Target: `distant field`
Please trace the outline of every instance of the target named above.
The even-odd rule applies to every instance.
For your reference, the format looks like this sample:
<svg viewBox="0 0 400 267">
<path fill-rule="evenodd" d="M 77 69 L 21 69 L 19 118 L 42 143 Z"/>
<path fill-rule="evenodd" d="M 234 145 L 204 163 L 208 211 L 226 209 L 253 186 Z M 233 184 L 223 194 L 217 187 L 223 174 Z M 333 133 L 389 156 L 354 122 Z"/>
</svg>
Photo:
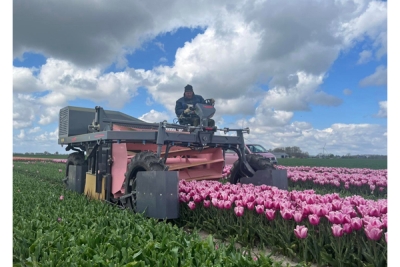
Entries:
<svg viewBox="0 0 400 267">
<path fill-rule="evenodd" d="M 284 166 L 304 166 L 327 167 L 334 167 L 357 168 L 382 169 L 387 169 L 387 159 L 333 159 L 327 159 L 307 158 L 303 159 L 297 158 L 278 158 L 278 164 Z M 69 155 L 32 155 L 14 154 L 14 157 L 40 158 L 63 159 L 67 159 Z"/>
<path fill-rule="evenodd" d="M 68 155 L 33 155 L 17 154 L 13 154 L 13 157 L 18 157 L 35 158 L 42 158 L 59 159 L 67 159 L 68 157 Z"/>
<path fill-rule="evenodd" d="M 335 167 L 354 168 L 358 168 L 381 169 L 387 169 L 387 159 L 340 159 L 334 158 L 336 159 L 328 159 L 306 158 L 302 159 L 298 158 L 278 158 L 278 164 L 284 166 L 304 166 L 327 167 Z"/>
</svg>

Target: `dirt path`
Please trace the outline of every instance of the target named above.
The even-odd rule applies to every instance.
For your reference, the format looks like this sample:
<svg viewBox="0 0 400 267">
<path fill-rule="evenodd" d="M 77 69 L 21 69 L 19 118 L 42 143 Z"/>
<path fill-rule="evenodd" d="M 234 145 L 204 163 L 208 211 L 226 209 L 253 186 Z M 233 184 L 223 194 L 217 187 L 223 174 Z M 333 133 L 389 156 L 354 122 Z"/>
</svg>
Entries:
<svg viewBox="0 0 400 267">
<path fill-rule="evenodd" d="M 306 265 L 302 265 L 298 262 L 296 262 L 285 256 L 281 255 L 272 255 L 271 258 L 272 259 L 277 262 L 281 262 L 282 266 L 297 267 L 302 266 L 313 267 L 318 267 L 316 266 L 318 265 L 309 263 Z M 271 254 L 272 254 L 272 250 L 271 250 L 267 248 L 263 250 L 259 249 L 258 247 L 254 247 L 251 251 L 251 252 L 254 256 L 259 255 L 263 255 L 267 256 Z M 205 239 L 210 235 L 212 235 L 214 240 L 218 241 L 222 241 L 213 236 L 213 235 L 203 230 L 202 230 L 198 232 L 200 237 L 204 240 Z M 184 231 L 188 233 L 192 233 L 192 230 L 185 228 Z M 240 244 L 236 243 L 235 245 L 238 249 L 243 247 Z M 228 244 L 228 241 L 223 243 Z"/>
</svg>

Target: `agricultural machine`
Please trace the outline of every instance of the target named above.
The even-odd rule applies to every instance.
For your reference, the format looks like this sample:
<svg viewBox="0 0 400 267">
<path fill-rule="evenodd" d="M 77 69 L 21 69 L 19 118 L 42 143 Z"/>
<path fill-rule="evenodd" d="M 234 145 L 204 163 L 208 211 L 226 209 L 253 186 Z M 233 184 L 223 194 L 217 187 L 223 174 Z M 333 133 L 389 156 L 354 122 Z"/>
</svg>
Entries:
<svg viewBox="0 0 400 267">
<path fill-rule="evenodd" d="M 224 152 L 229 149 L 237 152 L 238 160 L 232 165 L 230 183 L 242 183 L 265 184 L 287 189 L 287 170 L 278 170 L 264 157 L 254 154 L 244 154 L 244 133 L 249 133 L 249 129 L 219 129 L 215 126 L 209 127 L 206 121 L 216 113 L 212 104 L 198 104 L 193 108 L 199 117 L 200 125 L 196 126 L 175 124 L 165 121 L 158 123 L 148 123 L 120 112 L 107 110 L 97 106 L 93 109 L 68 106 L 61 109 L 59 113 L 59 135 L 58 144 L 65 146 L 66 151 L 76 151 L 69 154 L 66 165 L 66 176 L 63 180 L 67 188 L 90 197 L 107 201 L 157 219 L 171 219 L 179 217 L 179 199 L 178 190 L 179 180 L 221 180 L 224 166 Z M 226 134 L 229 132 L 236 132 L 236 136 Z"/>
</svg>

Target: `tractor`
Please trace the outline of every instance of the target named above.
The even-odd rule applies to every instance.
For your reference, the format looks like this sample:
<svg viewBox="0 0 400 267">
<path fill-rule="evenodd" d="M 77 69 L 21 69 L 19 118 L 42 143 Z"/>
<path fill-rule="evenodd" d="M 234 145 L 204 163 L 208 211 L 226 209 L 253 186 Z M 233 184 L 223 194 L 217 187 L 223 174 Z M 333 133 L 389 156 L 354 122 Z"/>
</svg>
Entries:
<svg viewBox="0 0 400 267">
<path fill-rule="evenodd" d="M 209 127 L 207 122 L 215 113 L 214 105 L 207 104 L 197 104 L 194 108 L 195 113 L 199 118 L 200 124 L 196 126 L 171 123 L 164 121 L 157 123 L 146 122 L 117 111 L 105 110 L 98 105 L 93 109 L 81 107 L 67 106 L 59 111 L 59 134 L 58 143 L 68 151 L 75 151 L 69 154 L 66 165 L 64 182 L 67 188 L 95 199 L 103 200 L 146 215 L 146 216 L 161 219 L 173 219 L 179 217 L 179 201 L 178 188 L 180 180 L 218 180 L 222 178 L 222 172 L 225 165 L 224 153 L 227 149 L 237 152 L 238 159 L 233 165 L 229 182 L 234 183 L 266 184 L 287 190 L 287 170 L 278 170 L 265 158 L 256 154 L 245 154 L 244 133 L 250 133 L 249 128 L 239 129 L 219 128 L 215 126 Z M 236 132 L 236 136 L 226 134 L 229 132 Z"/>
</svg>

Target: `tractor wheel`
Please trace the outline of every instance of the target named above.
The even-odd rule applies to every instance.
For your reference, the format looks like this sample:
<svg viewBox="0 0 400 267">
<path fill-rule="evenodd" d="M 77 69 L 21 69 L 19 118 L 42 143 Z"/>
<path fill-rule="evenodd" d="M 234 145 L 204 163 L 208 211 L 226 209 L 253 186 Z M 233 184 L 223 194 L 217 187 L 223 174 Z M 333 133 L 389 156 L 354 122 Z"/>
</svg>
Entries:
<svg viewBox="0 0 400 267">
<path fill-rule="evenodd" d="M 133 194 L 125 199 L 125 207 L 132 210 L 134 212 L 136 212 L 136 176 L 139 171 L 164 171 L 168 169 L 165 165 L 163 161 L 154 153 L 150 151 L 144 151 L 137 154 L 132 158 L 130 163 L 128 164 L 127 171 L 125 174 L 125 193 L 128 194 L 132 193 Z"/>
<path fill-rule="evenodd" d="M 254 154 L 246 154 L 246 159 L 249 164 L 254 170 L 255 171 L 259 170 L 272 169 L 277 169 L 273 166 L 274 165 L 268 161 L 270 160 L 260 155 Z M 240 170 L 239 161 L 238 159 L 237 161 L 235 161 L 231 169 L 230 177 L 229 180 L 231 184 L 235 184 L 239 182 L 241 177 L 244 177 L 249 176 Z M 244 165 L 243 168 L 247 168 Z"/>
<path fill-rule="evenodd" d="M 71 165 L 81 166 L 87 164 L 86 160 L 85 162 L 85 157 L 83 152 L 75 152 L 70 154 L 69 153 L 66 164 L 66 176 L 63 180 L 63 181 L 67 187 L 68 183 L 68 179 L 69 167 Z"/>
</svg>

